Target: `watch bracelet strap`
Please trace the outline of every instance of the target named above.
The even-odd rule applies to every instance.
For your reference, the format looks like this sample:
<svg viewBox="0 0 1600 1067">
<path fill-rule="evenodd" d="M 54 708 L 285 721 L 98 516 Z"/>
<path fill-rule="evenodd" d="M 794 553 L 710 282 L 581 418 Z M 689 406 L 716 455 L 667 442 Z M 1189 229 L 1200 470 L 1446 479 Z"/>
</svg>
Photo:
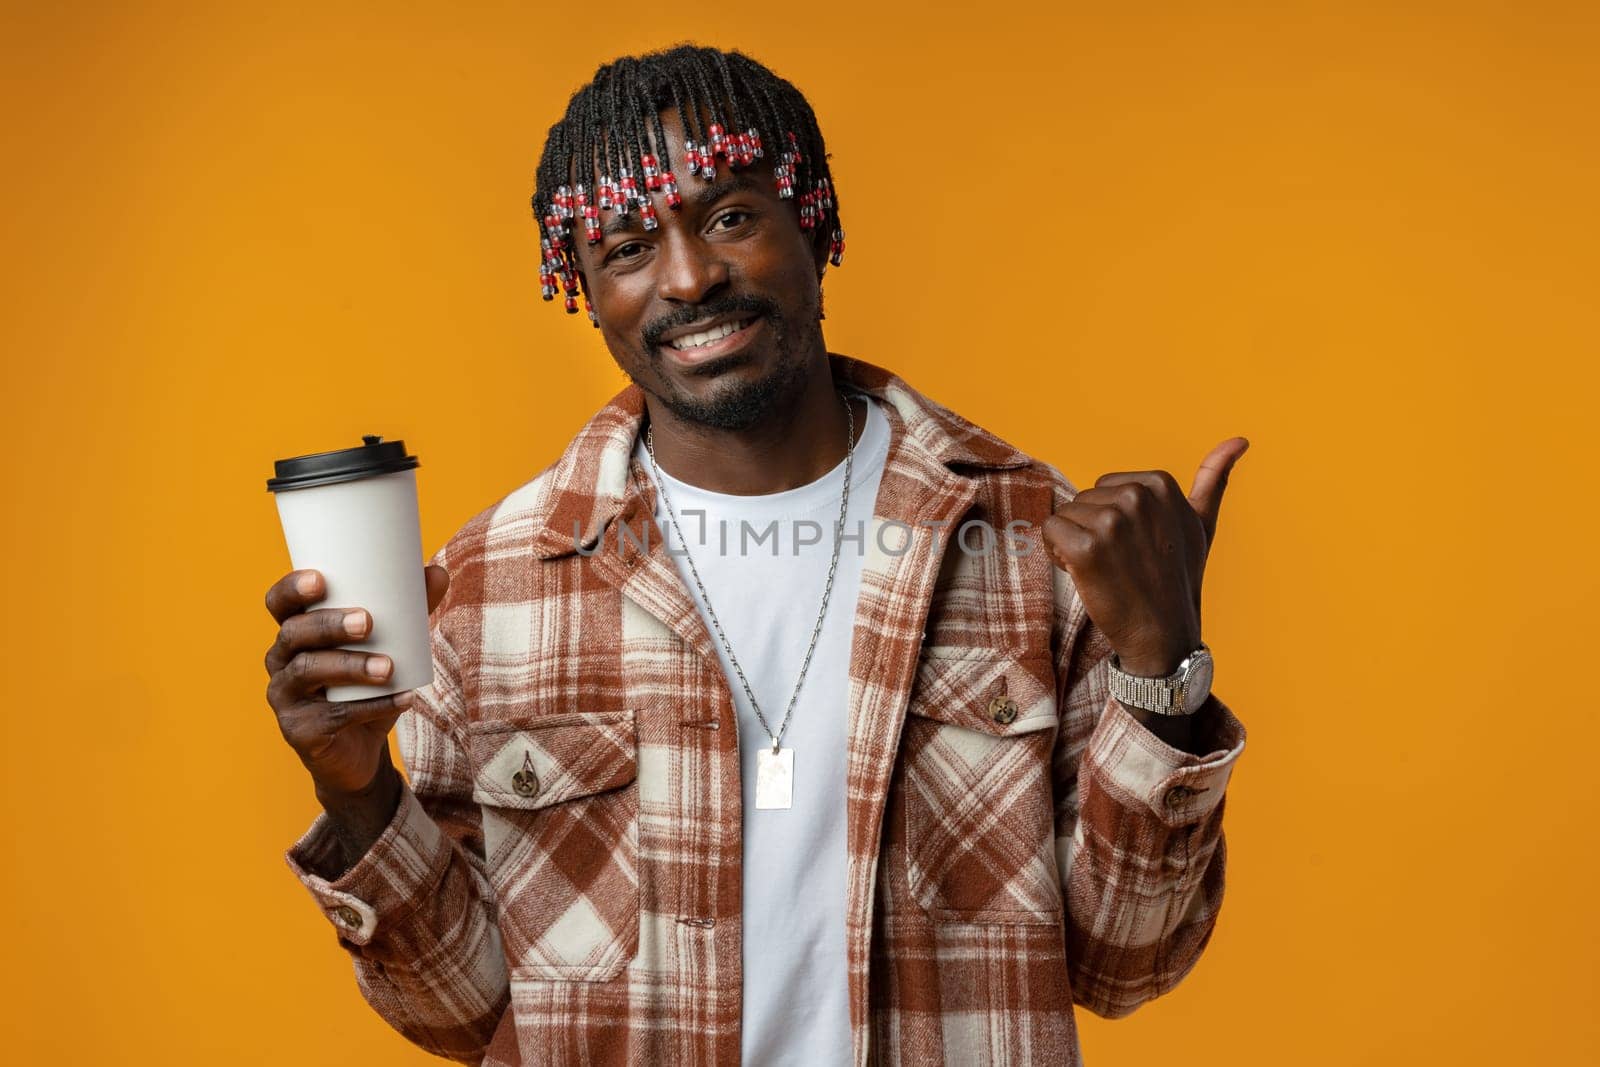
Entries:
<svg viewBox="0 0 1600 1067">
<path fill-rule="evenodd" d="M 1180 689 L 1177 683 L 1183 672 L 1176 672 L 1172 676 L 1153 678 L 1131 675 L 1121 670 L 1113 658 L 1109 663 L 1110 669 L 1109 677 L 1112 695 L 1125 704 L 1166 715 L 1179 715 L 1184 714 L 1178 702 Z"/>
</svg>

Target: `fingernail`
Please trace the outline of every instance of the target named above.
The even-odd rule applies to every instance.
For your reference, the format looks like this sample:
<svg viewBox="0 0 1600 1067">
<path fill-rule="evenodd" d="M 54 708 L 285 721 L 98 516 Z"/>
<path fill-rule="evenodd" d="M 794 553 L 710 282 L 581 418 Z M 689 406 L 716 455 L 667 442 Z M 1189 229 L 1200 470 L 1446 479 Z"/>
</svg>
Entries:
<svg viewBox="0 0 1600 1067">
<path fill-rule="evenodd" d="M 352 636 L 360 636 L 365 634 L 367 628 L 366 617 L 364 611 L 355 611 L 346 614 L 343 619 L 343 624 L 347 633 Z"/>
<path fill-rule="evenodd" d="M 299 576 L 296 581 L 296 590 L 303 595 L 311 595 L 316 592 L 317 580 L 316 574 L 308 572 Z"/>
<path fill-rule="evenodd" d="M 394 701 L 395 706 L 403 708 L 409 707 L 413 703 L 414 691 L 406 691 L 395 696 Z"/>
<path fill-rule="evenodd" d="M 369 659 L 367 663 L 367 671 L 369 675 L 378 678 L 387 677 L 391 669 L 391 663 L 387 657 L 376 656 Z"/>
</svg>

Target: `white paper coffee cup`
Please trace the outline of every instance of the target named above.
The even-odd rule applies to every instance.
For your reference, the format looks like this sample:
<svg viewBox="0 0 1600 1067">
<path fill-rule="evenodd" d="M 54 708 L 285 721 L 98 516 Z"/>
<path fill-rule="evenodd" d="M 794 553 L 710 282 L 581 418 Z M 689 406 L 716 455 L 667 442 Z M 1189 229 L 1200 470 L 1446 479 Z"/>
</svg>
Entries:
<svg viewBox="0 0 1600 1067">
<path fill-rule="evenodd" d="M 394 672 L 385 684 L 328 685 L 325 693 L 330 701 L 359 700 L 418 688 L 433 682 L 428 610 L 415 469 L 420 465 L 400 441 L 383 442 L 380 436 L 367 435 L 359 447 L 276 461 L 276 477 L 266 483 L 275 498 L 293 569 L 315 569 L 323 575 L 326 596 L 307 610 L 365 608 L 372 624 L 368 638 L 339 647 L 390 656 Z"/>
</svg>

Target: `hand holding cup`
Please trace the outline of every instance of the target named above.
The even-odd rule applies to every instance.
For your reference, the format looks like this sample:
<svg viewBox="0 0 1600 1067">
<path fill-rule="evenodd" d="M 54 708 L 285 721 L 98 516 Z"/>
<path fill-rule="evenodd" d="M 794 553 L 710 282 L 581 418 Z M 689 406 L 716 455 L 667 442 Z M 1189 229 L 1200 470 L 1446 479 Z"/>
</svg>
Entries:
<svg viewBox="0 0 1600 1067">
<path fill-rule="evenodd" d="M 397 719 L 411 703 L 414 690 L 349 701 L 328 700 L 328 686 L 386 686 L 394 667 L 390 657 L 341 647 L 360 642 L 372 632 L 373 618 L 364 608 L 310 608 L 326 596 L 326 582 L 317 570 L 298 570 L 286 574 L 268 589 L 265 606 L 279 625 L 277 638 L 265 656 L 268 702 L 277 716 L 280 732 L 309 770 L 320 795 L 356 795 L 370 788 L 388 763 L 387 734 Z M 431 566 L 424 568 L 428 611 L 432 613 L 448 590 L 449 578 L 443 567 Z"/>
</svg>

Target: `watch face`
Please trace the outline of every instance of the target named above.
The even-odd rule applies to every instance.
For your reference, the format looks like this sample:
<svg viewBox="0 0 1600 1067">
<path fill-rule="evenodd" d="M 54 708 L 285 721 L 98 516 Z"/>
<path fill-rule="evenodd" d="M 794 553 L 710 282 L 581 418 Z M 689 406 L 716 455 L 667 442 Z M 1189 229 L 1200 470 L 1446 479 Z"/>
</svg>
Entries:
<svg viewBox="0 0 1600 1067">
<path fill-rule="evenodd" d="M 1192 714 L 1204 704 L 1210 693 L 1213 676 L 1213 662 L 1209 652 L 1197 652 L 1186 676 L 1184 713 Z"/>
</svg>

